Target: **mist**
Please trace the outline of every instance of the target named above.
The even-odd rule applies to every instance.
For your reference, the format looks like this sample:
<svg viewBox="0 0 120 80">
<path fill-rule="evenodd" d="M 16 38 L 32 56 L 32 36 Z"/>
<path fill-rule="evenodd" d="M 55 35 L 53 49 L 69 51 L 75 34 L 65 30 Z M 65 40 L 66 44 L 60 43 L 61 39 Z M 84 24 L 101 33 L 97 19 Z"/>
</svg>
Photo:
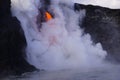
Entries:
<svg viewBox="0 0 120 80">
<path fill-rule="evenodd" d="M 68 2 L 70 3 L 68 4 L 62 0 L 63 1 L 56 0 L 52 0 L 50 7 L 50 8 L 54 14 L 54 18 L 46 22 L 42 22 L 42 26 L 38 31 L 38 26 L 36 23 L 38 14 L 39 14 L 38 8 L 40 8 L 43 6 L 39 0 L 16 0 L 12 0 L 12 8 L 11 8 L 13 16 L 16 16 L 20 22 L 22 27 L 23 28 L 27 43 L 26 52 L 27 57 L 26 59 L 30 64 L 34 66 L 38 69 L 51 70 L 58 70 L 69 69 L 82 68 L 86 68 L 99 67 L 104 65 L 104 60 L 107 54 L 107 52 L 103 50 L 102 46 L 100 43 L 94 44 L 91 39 L 91 37 L 89 34 L 85 34 L 83 35 L 84 30 L 81 29 L 79 25 L 82 21 L 82 20 L 85 16 L 86 11 L 84 10 L 78 11 L 80 12 L 75 12 L 73 8 L 72 2 Z M 65 4 L 70 6 L 71 7 L 65 6 L 61 6 L 62 3 L 66 3 Z"/>
</svg>

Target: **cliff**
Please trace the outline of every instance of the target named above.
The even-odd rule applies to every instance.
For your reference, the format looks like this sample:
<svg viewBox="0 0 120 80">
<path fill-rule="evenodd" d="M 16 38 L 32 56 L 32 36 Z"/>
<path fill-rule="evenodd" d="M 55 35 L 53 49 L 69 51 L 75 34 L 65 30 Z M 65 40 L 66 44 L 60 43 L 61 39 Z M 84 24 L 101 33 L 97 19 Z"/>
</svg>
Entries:
<svg viewBox="0 0 120 80">
<path fill-rule="evenodd" d="M 105 49 L 108 53 L 108 57 L 106 58 L 111 59 L 115 58 L 113 59 L 119 61 L 120 61 L 120 57 L 119 59 L 120 53 L 119 54 L 120 50 L 120 9 L 111 9 L 103 7 L 97 6 L 87 5 L 77 4 L 76 2 L 75 7 L 74 5 L 76 11 L 79 11 L 83 9 L 86 10 L 86 15 L 84 19 L 82 24 L 79 25 L 84 29 L 85 33 L 89 33 L 90 34 L 92 39 L 95 43 L 99 42 L 102 44 L 104 51 Z"/>
<path fill-rule="evenodd" d="M 10 0 L 0 0 L 0 74 L 20 74 L 27 71 L 31 71 L 34 70 L 34 67 L 33 67 L 27 63 L 27 62 L 24 57 L 25 57 L 25 50 L 26 42 L 25 38 L 24 33 L 20 25 L 20 23 L 17 19 L 16 17 L 12 17 L 10 9 L 10 2 L 11 4 Z"/>
</svg>

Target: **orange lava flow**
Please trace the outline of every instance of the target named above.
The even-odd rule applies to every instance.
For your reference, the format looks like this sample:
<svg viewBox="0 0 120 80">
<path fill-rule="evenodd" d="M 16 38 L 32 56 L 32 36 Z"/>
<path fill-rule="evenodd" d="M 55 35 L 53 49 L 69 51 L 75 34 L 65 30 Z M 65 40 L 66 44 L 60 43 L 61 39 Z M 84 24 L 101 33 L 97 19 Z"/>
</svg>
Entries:
<svg viewBox="0 0 120 80">
<path fill-rule="evenodd" d="M 46 20 L 47 21 L 51 20 L 52 19 L 52 15 L 48 12 L 45 12 Z"/>
</svg>

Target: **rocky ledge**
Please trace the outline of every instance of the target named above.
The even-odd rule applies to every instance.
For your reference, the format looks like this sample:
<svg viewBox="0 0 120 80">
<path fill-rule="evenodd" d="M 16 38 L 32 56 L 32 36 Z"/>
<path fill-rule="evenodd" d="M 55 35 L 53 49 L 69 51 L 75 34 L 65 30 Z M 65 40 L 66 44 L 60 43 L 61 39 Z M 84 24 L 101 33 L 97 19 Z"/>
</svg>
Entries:
<svg viewBox="0 0 120 80">
<path fill-rule="evenodd" d="M 83 9 L 86 10 L 86 15 L 81 25 L 80 23 L 80 26 L 84 29 L 85 33 L 89 33 L 90 34 L 92 39 L 95 43 L 100 42 L 102 45 L 105 51 L 106 50 L 108 52 L 108 56 L 107 58 L 111 60 L 111 59 L 116 61 L 120 62 L 120 57 L 119 59 L 120 55 L 120 9 L 111 9 L 103 7 L 98 6 L 88 5 L 79 4 L 75 3 L 75 10 L 79 11 Z"/>
<path fill-rule="evenodd" d="M 20 25 L 20 23 L 17 19 L 16 17 L 12 17 L 10 9 L 10 2 L 11 4 L 10 0 L 0 0 L 0 74 L 20 74 L 27 71 L 33 71 L 35 68 L 29 64 L 28 63 L 25 59 L 25 50 L 26 42 L 25 38 L 24 33 Z"/>
</svg>

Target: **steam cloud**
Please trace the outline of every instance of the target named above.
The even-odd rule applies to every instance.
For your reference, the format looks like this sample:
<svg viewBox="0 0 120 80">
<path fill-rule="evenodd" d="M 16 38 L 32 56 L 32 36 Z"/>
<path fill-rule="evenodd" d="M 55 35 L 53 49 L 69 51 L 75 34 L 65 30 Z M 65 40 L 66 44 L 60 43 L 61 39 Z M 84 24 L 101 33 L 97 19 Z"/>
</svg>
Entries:
<svg viewBox="0 0 120 80">
<path fill-rule="evenodd" d="M 102 63 L 104 59 L 107 54 L 106 51 L 103 50 L 101 45 L 100 43 L 96 44 L 93 45 L 93 42 L 92 42 L 89 34 L 83 35 L 83 31 L 78 25 L 79 18 L 81 22 L 82 20 L 85 15 L 85 10 L 81 10 L 80 12 L 76 12 L 71 8 L 73 8 L 72 4 L 70 7 L 64 6 L 60 6 L 59 2 L 60 3 L 63 3 L 63 0 L 62 1 L 56 0 L 52 0 L 52 3 L 50 7 L 52 11 L 55 15 L 55 18 L 49 21 L 42 23 L 42 28 L 39 30 L 41 31 L 40 33 L 37 29 L 36 18 L 38 14 L 39 14 L 38 9 L 39 8 L 42 6 L 40 1 L 38 0 L 12 0 L 12 7 L 11 9 L 14 15 L 18 18 L 21 23 L 22 27 L 24 31 L 27 42 L 26 52 L 27 56 L 27 61 L 34 66 L 39 69 L 52 70 L 71 69 L 75 68 L 92 67 L 98 66 L 102 65 Z"/>
</svg>

